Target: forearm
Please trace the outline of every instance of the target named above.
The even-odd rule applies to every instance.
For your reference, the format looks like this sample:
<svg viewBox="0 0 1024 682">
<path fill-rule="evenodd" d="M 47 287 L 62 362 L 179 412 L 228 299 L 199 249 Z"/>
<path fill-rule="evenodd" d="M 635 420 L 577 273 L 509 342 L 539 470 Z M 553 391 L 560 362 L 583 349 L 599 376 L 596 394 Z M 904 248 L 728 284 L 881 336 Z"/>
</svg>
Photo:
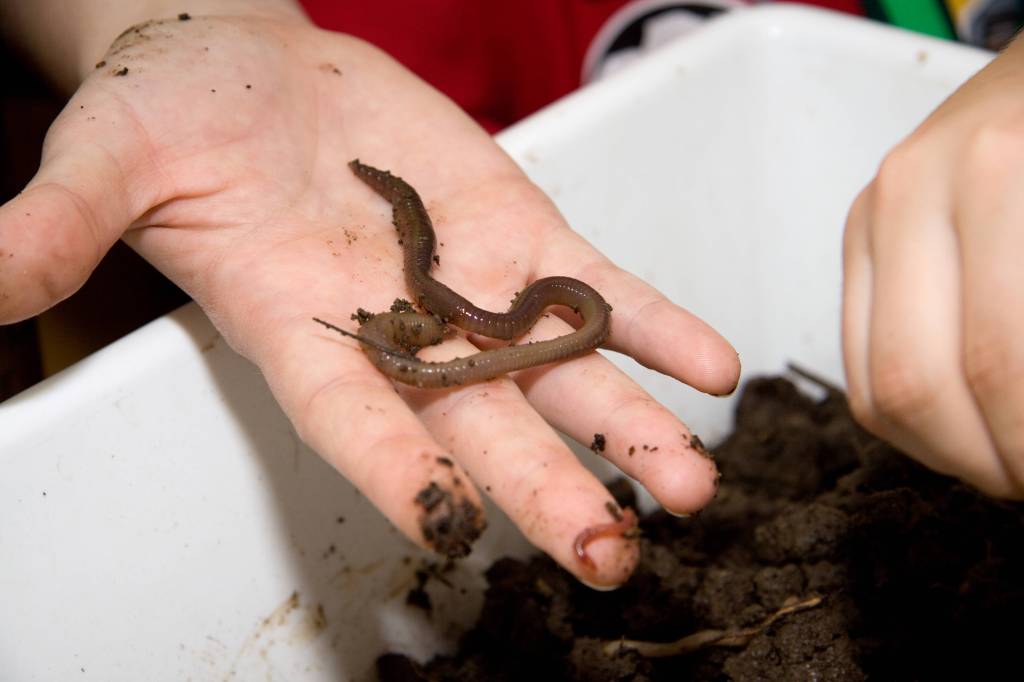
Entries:
<svg viewBox="0 0 1024 682">
<path fill-rule="evenodd" d="M 67 92 L 74 90 L 93 68 L 116 37 L 128 27 L 150 19 L 175 17 L 183 13 L 197 16 L 209 14 L 231 14 L 253 16 L 274 16 L 303 20 L 305 15 L 296 0 L 4 0 L 0 5 L 0 20 L 5 40 L 25 52 L 52 81 Z"/>
</svg>

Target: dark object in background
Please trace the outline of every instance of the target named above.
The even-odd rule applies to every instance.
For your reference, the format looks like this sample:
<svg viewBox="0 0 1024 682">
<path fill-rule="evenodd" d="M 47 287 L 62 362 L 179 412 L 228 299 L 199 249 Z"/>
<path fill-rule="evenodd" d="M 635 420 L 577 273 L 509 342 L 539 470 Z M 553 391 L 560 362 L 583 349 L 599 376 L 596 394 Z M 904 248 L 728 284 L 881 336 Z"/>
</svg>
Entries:
<svg viewBox="0 0 1024 682">
<path fill-rule="evenodd" d="M 864 5 L 867 15 L 903 28 L 943 38 L 956 39 L 975 46 L 991 50 L 1003 50 L 1024 23 L 1024 0 L 919 0 L 912 2 L 905 0 L 865 0 Z"/>
<path fill-rule="evenodd" d="M 685 520 L 657 511 L 642 520 L 641 564 L 628 583 L 615 592 L 595 592 L 583 586 L 544 555 L 525 562 L 502 558 L 486 571 L 489 584 L 480 621 L 462 638 L 458 654 L 421 665 L 392 654 L 381 658 L 377 670 L 382 680 L 733 680 L 998 679 L 1019 666 L 1017 620 L 1024 606 L 1024 507 L 988 499 L 959 482 L 931 472 L 860 429 L 850 417 L 843 393 L 830 389 L 823 400 L 812 400 L 784 378 L 763 378 L 747 382 L 737 406 L 735 432 L 713 452 L 723 474 L 718 497 L 704 512 Z M 647 659 L 631 651 L 609 657 L 603 647 L 622 638 L 666 643 L 713 629 L 732 630 L 758 629 L 745 646 L 704 646 L 689 654 Z M 823 602 L 758 627 L 787 603 L 822 595 Z"/>
<path fill-rule="evenodd" d="M 43 138 L 50 122 L 60 110 L 61 102 L 30 70 L 0 44 L 0 63 L 7 65 L 0 73 L 0 202 L 6 202 L 19 192 L 36 171 Z M 35 319 L 9 325 L 0 325 L 0 401 L 12 396 L 42 379 L 42 366 Z"/>
<path fill-rule="evenodd" d="M 1024 0 L 974 0 L 966 3 L 955 3 L 962 6 L 956 14 L 956 29 L 960 39 L 971 44 L 991 50 L 1000 50 L 1007 46 L 1024 24 Z"/>
<path fill-rule="evenodd" d="M 37 335 L 34 320 L 30 320 L 12 325 L 0 326 L 0 402 L 38 382 L 42 377 Z"/>
</svg>

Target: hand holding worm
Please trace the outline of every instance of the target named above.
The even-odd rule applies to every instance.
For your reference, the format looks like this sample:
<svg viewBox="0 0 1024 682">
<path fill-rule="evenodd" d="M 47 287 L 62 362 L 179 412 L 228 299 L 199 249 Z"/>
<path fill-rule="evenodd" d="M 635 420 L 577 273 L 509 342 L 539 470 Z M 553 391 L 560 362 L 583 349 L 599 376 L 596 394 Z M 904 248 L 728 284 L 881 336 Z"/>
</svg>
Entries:
<svg viewBox="0 0 1024 682">
<path fill-rule="evenodd" d="M 481 309 L 430 276 L 429 271 L 434 262 L 436 243 L 433 227 L 420 198 L 413 188 L 400 178 L 356 161 L 348 164 L 356 175 L 392 204 L 393 222 L 400 235 L 399 242 L 403 247 L 403 268 L 406 284 L 425 313 L 404 310 L 374 315 L 362 314 L 360 334 L 354 335 L 320 320 L 314 320 L 362 342 L 374 365 L 392 379 L 416 386 L 433 388 L 465 385 L 496 378 L 504 374 L 576 356 L 599 346 L 609 336 L 611 309 L 600 294 L 587 284 L 568 277 L 549 277 L 532 282 L 521 292 L 517 292 L 510 309 L 502 314 Z M 525 345 L 510 345 L 443 362 L 425 362 L 412 357 L 419 348 L 440 343 L 446 334 L 446 322 L 487 337 L 510 340 L 522 335 L 530 329 L 545 309 L 553 305 L 566 306 L 583 317 L 583 327 L 562 337 Z"/>
<path fill-rule="evenodd" d="M 685 425 L 596 352 L 472 385 L 434 392 L 395 385 L 370 362 L 360 344 L 310 323 L 358 309 L 386 310 L 394 299 L 409 296 L 388 205 L 345 167 L 350 158 L 396 159 L 391 170 L 415 180 L 437 229 L 439 262 L 430 275 L 486 310 L 505 310 L 516 292 L 545 277 L 572 277 L 594 286 L 613 308 L 605 346 L 711 394 L 728 393 L 739 377 L 736 353 L 719 335 L 643 282 L 620 269 L 569 229 L 558 212 L 486 133 L 442 96 L 379 51 L 356 39 L 315 29 L 296 11 L 271 11 L 269 1 L 249 15 L 237 4 L 208 17 L 194 10 L 189 21 L 166 20 L 145 24 L 117 42 L 106 56 L 112 68 L 93 68 L 103 53 L 83 59 L 83 81 L 49 132 L 39 172 L 23 193 L 0 209 L 0 244 L 9 256 L 0 272 L 0 322 L 32 315 L 75 291 L 115 239 L 123 239 L 196 299 L 232 347 L 257 365 L 302 439 L 349 479 L 410 539 L 450 556 L 465 555 L 485 525 L 480 493 L 488 494 L 535 544 L 591 585 L 621 584 L 635 565 L 636 541 L 612 532 L 579 538 L 582 530 L 616 523 L 607 490 L 575 458 L 555 429 L 586 443 L 604 434 L 604 456 L 644 484 L 663 505 L 677 513 L 697 511 L 713 497 L 716 473 Z M 498 345 L 471 333 L 419 351 L 425 361 L 444 361 Z M 520 342 L 552 339 L 572 332 L 576 314 L 556 307 L 537 321 Z"/>
</svg>

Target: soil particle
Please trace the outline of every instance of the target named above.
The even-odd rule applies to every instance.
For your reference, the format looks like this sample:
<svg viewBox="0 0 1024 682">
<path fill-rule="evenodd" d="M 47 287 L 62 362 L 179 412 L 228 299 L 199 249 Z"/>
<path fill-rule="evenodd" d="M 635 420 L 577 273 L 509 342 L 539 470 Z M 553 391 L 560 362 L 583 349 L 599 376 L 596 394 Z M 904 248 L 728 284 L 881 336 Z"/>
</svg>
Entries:
<svg viewBox="0 0 1024 682">
<path fill-rule="evenodd" d="M 323 605 L 318 603 L 316 606 L 313 616 L 312 623 L 314 630 L 317 633 L 323 632 L 327 628 L 328 624 L 326 613 Z"/>
<path fill-rule="evenodd" d="M 357 311 L 350 316 L 350 319 L 357 322 L 361 325 L 364 324 L 375 317 L 374 313 L 369 312 L 362 308 L 358 308 Z"/>
<path fill-rule="evenodd" d="M 619 478 L 609 483 L 607 487 L 619 508 L 636 508 L 637 504 L 636 499 L 636 491 L 627 479 L 623 478 Z M 621 518 L 621 512 L 617 508 L 613 514 L 617 519 Z"/>
<path fill-rule="evenodd" d="M 474 542 L 487 526 L 480 507 L 463 497 L 458 497 L 435 482 L 432 482 L 415 496 L 414 502 L 423 509 L 420 520 L 420 527 L 424 538 L 438 553 L 450 558 L 458 558 L 468 555 Z"/>
<path fill-rule="evenodd" d="M 417 494 L 415 499 L 416 503 L 424 508 L 428 512 L 432 511 L 445 500 L 450 497 L 450 493 L 446 492 L 439 486 L 435 482 L 431 482 L 427 487 L 423 489 Z"/>
<path fill-rule="evenodd" d="M 700 438 L 696 434 L 691 434 L 688 444 L 690 448 L 694 450 L 699 454 L 707 458 L 713 458 L 712 454 L 706 447 Z"/>
<path fill-rule="evenodd" d="M 415 308 L 411 302 L 405 299 L 398 298 L 394 300 L 390 307 L 390 312 L 395 313 L 400 313 L 415 312 Z"/>
<path fill-rule="evenodd" d="M 395 682 L 417 682 L 430 680 L 421 670 L 419 665 L 404 656 L 396 654 L 385 654 L 377 659 L 377 671 L 379 679 Z"/>
<path fill-rule="evenodd" d="M 411 606 L 422 609 L 426 613 L 431 613 L 433 607 L 430 597 L 425 588 L 430 576 L 429 572 L 421 569 L 416 571 L 415 576 L 418 584 L 408 592 L 406 598 L 406 603 Z"/>
<path fill-rule="evenodd" d="M 485 573 L 489 584 L 479 623 L 463 636 L 458 653 L 420 665 L 393 655 L 381 658 L 380 679 L 481 680 L 560 679 L 573 680 L 860 680 L 1000 679 L 1019 666 L 1018 629 L 1003 624 L 1018 622 L 1024 603 L 1024 506 L 988 499 L 955 480 L 932 473 L 860 429 L 852 420 L 841 392 L 830 389 L 820 401 L 804 395 L 782 378 L 749 381 L 738 402 L 735 432 L 713 451 L 723 476 L 719 496 L 703 513 L 682 519 L 658 511 L 643 518 L 639 565 L 630 580 L 618 590 L 598 593 L 582 585 L 547 557 L 499 560 Z M 620 641 L 676 642 L 693 636 L 745 628 L 752 634 L 740 642 L 706 637 L 708 644 L 663 657 L 642 657 L 637 651 L 606 646 Z M 795 599 L 813 606 L 772 618 Z M 413 676 L 388 676 L 386 671 L 400 667 Z M 617 484 L 617 494 L 629 494 L 630 485 Z"/>
</svg>

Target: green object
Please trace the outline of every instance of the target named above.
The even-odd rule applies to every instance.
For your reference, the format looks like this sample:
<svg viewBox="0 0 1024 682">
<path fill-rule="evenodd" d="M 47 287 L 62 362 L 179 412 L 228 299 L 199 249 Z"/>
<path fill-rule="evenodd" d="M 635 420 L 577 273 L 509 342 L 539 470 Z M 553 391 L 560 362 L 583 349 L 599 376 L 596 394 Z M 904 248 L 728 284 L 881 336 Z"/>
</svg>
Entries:
<svg viewBox="0 0 1024 682">
<path fill-rule="evenodd" d="M 938 0 L 870 0 L 865 3 L 869 15 L 899 27 L 942 38 L 954 39 L 955 35 L 950 20 L 943 4 Z"/>
</svg>

